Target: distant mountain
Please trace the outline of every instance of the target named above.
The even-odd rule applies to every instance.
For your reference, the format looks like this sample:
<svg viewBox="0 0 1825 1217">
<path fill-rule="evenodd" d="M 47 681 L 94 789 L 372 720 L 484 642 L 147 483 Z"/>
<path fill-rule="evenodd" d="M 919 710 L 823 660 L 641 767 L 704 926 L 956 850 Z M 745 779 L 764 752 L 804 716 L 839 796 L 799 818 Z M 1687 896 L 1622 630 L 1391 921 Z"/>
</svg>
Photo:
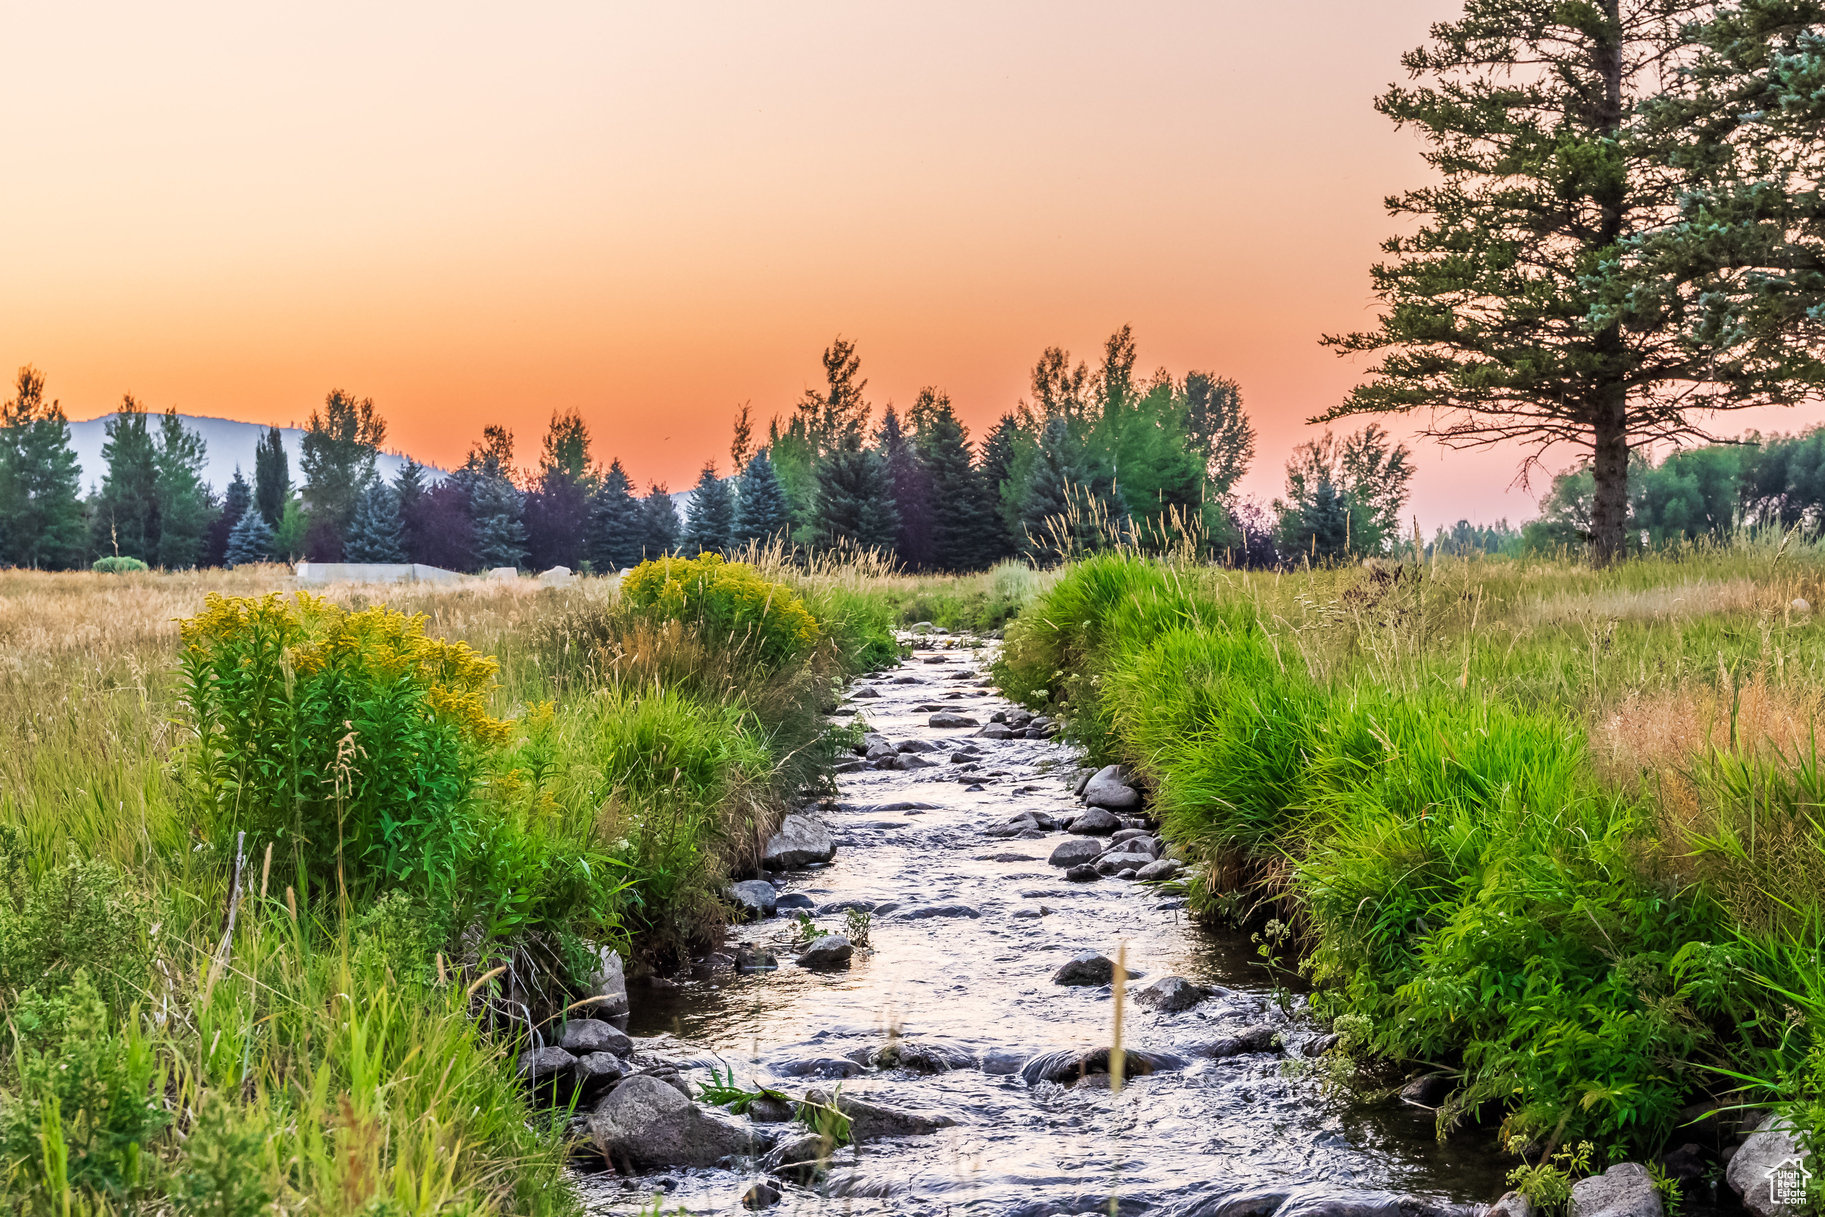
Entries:
<svg viewBox="0 0 1825 1217">
<path fill-rule="evenodd" d="M 250 485 L 253 480 L 255 447 L 267 430 L 267 425 L 215 418 L 179 414 L 186 429 L 202 438 L 206 446 L 205 480 L 220 494 L 231 483 L 237 465 Z M 111 414 L 94 419 L 70 423 L 71 442 L 82 470 L 82 486 L 85 493 L 97 488 L 107 465 L 101 452 L 106 441 L 105 425 L 116 416 Z M 301 454 L 302 428 L 280 428 L 294 488 L 302 484 Z M 381 452 L 376 465 L 384 479 L 392 480 L 405 463 L 404 456 Z M 430 481 L 442 480 L 441 470 L 427 469 Z M 158 415 L 152 415 L 150 420 L 156 428 Z"/>
</svg>

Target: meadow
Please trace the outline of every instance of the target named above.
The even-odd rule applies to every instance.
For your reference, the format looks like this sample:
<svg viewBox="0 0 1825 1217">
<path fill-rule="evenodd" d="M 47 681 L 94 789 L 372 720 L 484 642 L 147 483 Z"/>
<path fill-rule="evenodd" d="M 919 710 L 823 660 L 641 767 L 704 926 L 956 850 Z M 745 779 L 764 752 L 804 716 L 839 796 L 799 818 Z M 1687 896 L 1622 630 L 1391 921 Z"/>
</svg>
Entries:
<svg viewBox="0 0 1825 1217">
<path fill-rule="evenodd" d="M 1676 550 L 1595 571 L 1567 557 L 1388 560 L 1298 573 L 1251 573 L 1112 554 L 1077 562 L 1011 626 L 998 675 L 1006 691 L 1063 716 L 1097 761 L 1125 763 L 1150 785 L 1167 840 L 1194 865 L 1193 903 L 1255 927 L 1263 964 L 1310 985 L 1314 1005 L 1341 1036 L 1324 1069 L 1354 1093 L 1372 1098 L 1420 1071 L 1445 1075 L 1439 1134 L 1479 1122 L 1531 1161 L 1589 1142 L 1599 1165 L 1719 1136 L 1736 1108 L 1783 1109 L 1813 1138 L 1825 1097 L 1825 970 L 1820 957 L 1825 830 L 1816 728 L 1825 691 L 1825 629 L 1814 615 L 1825 581 L 1819 550 L 1780 533 Z"/>
</svg>

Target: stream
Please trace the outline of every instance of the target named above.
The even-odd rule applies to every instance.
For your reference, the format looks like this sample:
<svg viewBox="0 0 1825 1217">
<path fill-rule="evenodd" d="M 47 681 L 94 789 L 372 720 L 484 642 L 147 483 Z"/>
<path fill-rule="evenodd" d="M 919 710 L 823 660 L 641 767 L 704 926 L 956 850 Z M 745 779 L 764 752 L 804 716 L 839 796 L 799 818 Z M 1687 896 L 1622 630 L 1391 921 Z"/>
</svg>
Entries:
<svg viewBox="0 0 1825 1217">
<path fill-rule="evenodd" d="M 1304 1049 L 1325 1030 L 1302 1015 L 1302 999 L 1277 990 L 1249 940 L 1192 923 L 1182 897 L 1153 884 L 1112 877 L 1072 882 L 1046 860 L 1067 832 L 992 835 L 1021 811 L 1067 818 L 1077 814 L 1078 754 L 1060 740 L 979 738 L 976 727 L 932 728 L 933 707 L 983 722 L 1016 709 L 986 686 L 986 652 L 973 639 L 921 636 L 901 666 L 856 683 L 842 708 L 891 741 L 930 741 L 929 768 L 864 769 L 839 776 L 840 796 L 816 809 L 839 847 L 831 864 L 776 876 L 785 903 L 812 904 L 817 927 L 842 934 L 846 915 L 826 906 L 858 900 L 874 906 L 868 938 L 845 970 L 813 971 L 796 965 L 795 908 L 733 929 L 727 952 L 758 947 L 778 954 L 779 969 L 741 973 L 716 965 L 671 988 L 633 987 L 630 1032 L 643 1049 L 685 1063 L 684 1077 L 704 1083 L 718 1061 L 745 1087 L 772 1086 L 797 1098 L 810 1087 L 956 1121 L 929 1135 L 873 1141 L 839 1151 L 820 1183 L 783 1185 L 776 1214 L 1031 1217 L 1086 1213 L 1156 1213 L 1178 1217 L 1453 1217 L 1475 1213 L 1505 1190 L 1503 1161 L 1473 1132 L 1439 1145 L 1431 1112 L 1399 1103 L 1364 1111 L 1331 1094 Z M 591 1214 L 670 1212 L 735 1212 L 762 1170 L 676 1169 L 629 1177 L 602 1169 L 593 1154 L 576 1178 Z M 1085 949 L 1124 958 L 1130 976 L 1121 1033 L 1126 1049 L 1177 1053 L 1178 1064 L 1111 1088 L 1105 1075 L 1028 1082 L 1019 1070 L 1041 1054 L 1109 1047 L 1116 1005 L 1110 986 L 1054 984 L 1054 972 Z M 1145 1008 L 1134 995 L 1171 975 L 1208 987 L 1212 995 L 1176 1014 Z M 1282 1043 L 1271 1050 L 1209 1056 L 1205 1045 L 1267 1025 Z M 911 1057 L 960 1065 L 936 1073 L 861 1065 L 886 1044 Z M 952 758 L 973 746 L 980 760 Z"/>
</svg>

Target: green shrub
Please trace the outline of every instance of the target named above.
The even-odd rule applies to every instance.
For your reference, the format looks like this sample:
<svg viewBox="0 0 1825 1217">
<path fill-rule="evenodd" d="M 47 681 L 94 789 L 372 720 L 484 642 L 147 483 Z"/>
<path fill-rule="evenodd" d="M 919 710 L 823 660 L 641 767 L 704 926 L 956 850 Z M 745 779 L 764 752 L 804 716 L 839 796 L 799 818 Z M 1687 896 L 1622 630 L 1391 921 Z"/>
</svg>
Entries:
<svg viewBox="0 0 1825 1217">
<path fill-rule="evenodd" d="M 140 559 L 128 556 L 110 555 L 94 560 L 91 570 L 99 573 L 110 574 L 145 572 L 149 570 L 148 565 Z"/>
<path fill-rule="evenodd" d="M 747 563 L 729 563 L 716 554 L 705 554 L 693 559 L 668 557 L 643 562 L 622 578 L 619 590 L 624 602 L 640 613 L 658 620 L 677 620 L 697 627 L 713 645 L 735 651 L 761 664 L 777 667 L 812 651 L 819 639 L 818 623 L 794 591 L 784 585 L 764 579 Z"/>
<path fill-rule="evenodd" d="M 268 841 L 291 855 L 301 883 L 311 890 L 364 892 L 407 883 L 448 893 L 475 830 L 468 812 L 483 753 L 503 742 L 509 729 L 483 708 L 496 666 L 463 644 L 426 638 L 423 620 L 380 606 L 353 612 L 301 593 L 292 600 L 209 597 L 203 613 L 182 623 L 184 698 L 195 736 L 188 750 L 186 782 L 220 857 L 232 857 L 237 833 L 246 831 L 252 856 Z"/>
<path fill-rule="evenodd" d="M 49 865 L 28 850 L 24 835 L 16 826 L 0 825 L 0 1009 L 19 991 L 32 987 L 45 997 L 59 993 L 81 975 L 112 1013 L 121 1014 L 145 993 L 151 977 L 150 903 L 116 868 L 104 862 L 74 858 Z M 31 869 L 34 860 L 43 864 L 37 874 Z"/>
</svg>

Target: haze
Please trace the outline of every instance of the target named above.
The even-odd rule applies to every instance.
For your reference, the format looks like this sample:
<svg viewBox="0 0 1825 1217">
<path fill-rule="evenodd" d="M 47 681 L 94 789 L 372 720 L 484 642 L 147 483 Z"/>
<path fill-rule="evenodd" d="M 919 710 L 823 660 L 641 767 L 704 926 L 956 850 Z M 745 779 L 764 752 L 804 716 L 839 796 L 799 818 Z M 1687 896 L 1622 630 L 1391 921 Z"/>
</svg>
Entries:
<svg viewBox="0 0 1825 1217">
<path fill-rule="evenodd" d="M 1238 378 L 1262 438 L 1246 491 L 1271 497 L 1305 417 L 1335 401 L 1361 370 L 1318 348 L 1317 336 L 1370 318 L 1367 269 L 1390 226 L 1380 200 L 1422 174 L 1416 137 L 1393 130 L 1369 105 L 1431 22 L 1458 10 L 1445 0 L 1292 3 L 919 5 L 365 5 L 9 6 L 0 123 L 14 172 L 1 209 L 0 367 L 36 363 L 74 419 L 108 413 L 127 390 L 151 407 L 280 424 L 302 420 L 332 385 L 373 397 L 390 423 L 389 445 L 438 464 L 458 462 L 485 422 L 506 422 L 529 464 L 553 409 L 577 407 L 593 427 L 599 456 L 620 455 L 636 478 L 687 486 L 708 456 L 727 461 L 728 422 L 740 402 L 782 413 L 819 376 L 818 352 L 838 332 L 858 340 L 873 401 L 907 403 L 925 383 L 947 388 L 977 434 L 1025 393 L 1028 368 L 1048 343 L 1090 359 L 1112 328 L 1133 323 L 1145 367 L 1205 368 Z M 1447 454 L 1424 442 L 1412 508 L 1423 524 L 1532 515 L 1535 496 L 1513 487 L 1514 453 Z M 1818 421 L 1816 409 L 1728 422 L 1789 429 Z"/>
</svg>

